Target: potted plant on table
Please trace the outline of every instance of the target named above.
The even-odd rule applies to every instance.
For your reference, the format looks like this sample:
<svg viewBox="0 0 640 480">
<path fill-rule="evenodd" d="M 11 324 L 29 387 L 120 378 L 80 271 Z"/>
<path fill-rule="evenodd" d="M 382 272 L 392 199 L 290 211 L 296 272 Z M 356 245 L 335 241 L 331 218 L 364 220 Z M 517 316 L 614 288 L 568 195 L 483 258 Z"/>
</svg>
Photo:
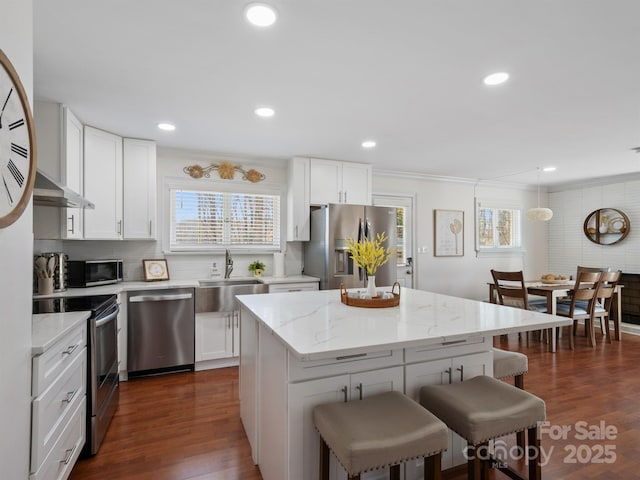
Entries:
<svg viewBox="0 0 640 480">
<path fill-rule="evenodd" d="M 366 238 L 361 241 L 356 241 L 353 239 L 347 239 L 346 245 L 350 256 L 359 267 L 364 268 L 367 274 L 367 293 L 372 298 L 376 296 L 375 275 L 378 268 L 387 263 L 395 252 L 395 249 L 391 247 L 384 247 L 383 243 L 387 240 L 386 231 L 377 235 L 375 240 L 371 240 Z"/>
<path fill-rule="evenodd" d="M 253 272 L 254 275 L 258 277 L 262 276 L 263 272 L 266 268 L 265 264 L 261 261 L 257 260 L 248 265 L 248 270 L 252 272 Z"/>
</svg>

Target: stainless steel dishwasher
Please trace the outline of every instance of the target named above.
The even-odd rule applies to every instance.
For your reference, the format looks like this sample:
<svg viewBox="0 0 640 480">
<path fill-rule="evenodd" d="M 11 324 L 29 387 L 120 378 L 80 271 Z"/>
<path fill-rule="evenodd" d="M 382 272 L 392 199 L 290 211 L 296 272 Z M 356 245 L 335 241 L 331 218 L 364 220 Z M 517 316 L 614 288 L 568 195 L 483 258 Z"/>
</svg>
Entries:
<svg viewBox="0 0 640 480">
<path fill-rule="evenodd" d="M 172 289 L 133 291 L 128 293 L 127 337 L 128 357 L 127 369 L 130 376 L 154 374 L 180 370 L 194 370 L 194 320 L 194 288 L 177 288 Z"/>
</svg>

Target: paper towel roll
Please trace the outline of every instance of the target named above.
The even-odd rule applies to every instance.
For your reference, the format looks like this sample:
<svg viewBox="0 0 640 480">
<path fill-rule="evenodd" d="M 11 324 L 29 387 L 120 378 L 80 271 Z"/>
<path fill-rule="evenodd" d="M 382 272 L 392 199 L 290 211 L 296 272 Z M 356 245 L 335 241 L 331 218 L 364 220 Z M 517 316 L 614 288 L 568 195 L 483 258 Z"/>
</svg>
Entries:
<svg viewBox="0 0 640 480">
<path fill-rule="evenodd" d="M 285 275 L 284 257 L 284 253 L 283 253 L 278 252 L 274 253 L 274 276 L 277 277 L 284 277 Z"/>
</svg>

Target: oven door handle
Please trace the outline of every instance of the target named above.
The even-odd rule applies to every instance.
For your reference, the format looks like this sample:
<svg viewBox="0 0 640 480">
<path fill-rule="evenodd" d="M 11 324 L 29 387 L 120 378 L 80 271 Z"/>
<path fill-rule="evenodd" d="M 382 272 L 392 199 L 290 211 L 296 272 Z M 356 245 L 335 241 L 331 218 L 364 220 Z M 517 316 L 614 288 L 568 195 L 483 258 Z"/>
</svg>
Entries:
<svg viewBox="0 0 640 480">
<path fill-rule="evenodd" d="M 95 323 L 95 327 L 100 327 L 111 321 L 113 321 L 117 316 L 119 312 L 119 306 L 115 311 L 108 315 L 103 318 L 98 319 Z"/>
<path fill-rule="evenodd" d="M 154 301 L 162 301 L 183 300 L 190 299 L 194 296 L 190 293 L 186 293 L 184 294 L 179 294 L 157 295 L 146 295 L 130 297 L 128 302 L 136 303 Z"/>
</svg>

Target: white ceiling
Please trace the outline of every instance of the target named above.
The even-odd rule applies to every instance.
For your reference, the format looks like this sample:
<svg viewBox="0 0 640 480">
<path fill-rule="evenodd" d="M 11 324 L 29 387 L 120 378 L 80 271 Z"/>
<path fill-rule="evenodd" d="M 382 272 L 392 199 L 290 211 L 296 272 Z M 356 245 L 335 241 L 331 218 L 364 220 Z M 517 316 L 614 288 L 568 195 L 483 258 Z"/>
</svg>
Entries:
<svg viewBox="0 0 640 480">
<path fill-rule="evenodd" d="M 640 155 L 630 149 L 640 145 L 640 0 L 268 0 L 279 11 L 279 20 L 270 30 L 253 27 L 243 21 L 243 8 L 250 0 L 34 0 L 35 32 L 35 98 L 67 104 L 84 123 L 127 136 L 155 139 L 158 145 L 217 153 L 280 158 L 300 155 L 372 163 L 376 169 L 441 176 L 488 179 L 529 170 L 526 174 L 505 177 L 505 181 L 535 183 L 537 166 L 556 165 L 556 173 L 540 175 L 543 185 L 640 171 Z M 512 77 L 504 86 L 488 87 L 481 82 L 485 74 L 506 70 Z M 273 105 L 277 114 L 271 119 L 257 118 L 252 112 L 257 105 Z M 174 133 L 159 132 L 155 125 L 163 120 L 178 125 Z M 364 139 L 376 139 L 378 147 L 367 151 L 359 146 Z"/>
</svg>

